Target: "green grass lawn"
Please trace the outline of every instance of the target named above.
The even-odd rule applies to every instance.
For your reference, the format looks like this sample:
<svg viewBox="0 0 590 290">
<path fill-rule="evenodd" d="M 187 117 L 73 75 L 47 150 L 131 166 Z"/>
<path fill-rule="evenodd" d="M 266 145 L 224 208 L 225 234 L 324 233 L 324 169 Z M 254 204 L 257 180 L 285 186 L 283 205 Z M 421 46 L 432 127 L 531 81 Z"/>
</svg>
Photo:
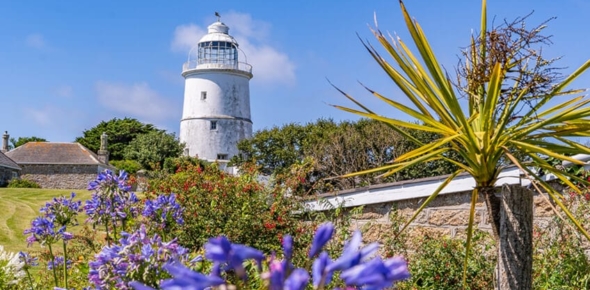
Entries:
<svg viewBox="0 0 590 290">
<path fill-rule="evenodd" d="M 31 248 L 27 249 L 27 246 L 23 232 L 25 229 L 30 227 L 30 222 L 36 217 L 40 215 L 38 210 L 54 197 L 64 195 L 69 197 L 72 191 L 77 193 L 75 200 L 85 200 L 90 198 L 92 192 L 85 190 L 66 190 L 44 189 L 6 188 L 0 188 L 0 245 L 4 246 L 5 250 L 12 251 L 21 251 L 32 250 Z M 83 213 L 78 221 L 83 224 L 85 217 Z M 39 249 L 38 243 L 33 248 L 34 249 Z"/>
</svg>

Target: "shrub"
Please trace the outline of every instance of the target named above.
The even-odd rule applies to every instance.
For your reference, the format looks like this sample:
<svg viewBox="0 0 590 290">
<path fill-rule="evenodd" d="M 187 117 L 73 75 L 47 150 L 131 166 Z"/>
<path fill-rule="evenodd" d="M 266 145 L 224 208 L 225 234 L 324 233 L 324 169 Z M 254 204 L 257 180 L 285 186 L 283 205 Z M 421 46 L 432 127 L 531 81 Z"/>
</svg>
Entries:
<svg viewBox="0 0 590 290">
<path fill-rule="evenodd" d="M 113 160 L 115 161 L 110 161 L 110 164 L 120 170 L 122 170 L 130 174 L 134 174 L 142 168 L 141 164 L 134 160 Z"/>
<path fill-rule="evenodd" d="M 434 237 L 426 235 L 413 242 L 417 245 L 417 251 L 409 256 L 409 268 L 412 275 L 411 280 L 399 284 L 397 289 L 462 289 L 463 269 L 465 254 L 465 242 L 459 239 L 455 239 L 448 237 Z M 466 281 L 469 289 L 493 289 L 493 275 L 496 262 L 495 255 L 487 255 L 485 250 L 494 247 L 493 241 L 486 232 L 476 232 L 472 243 L 473 249 L 468 261 Z"/>
<path fill-rule="evenodd" d="M 29 180 L 25 179 L 12 179 L 8 184 L 7 188 L 41 188 L 41 186 L 37 183 L 34 181 Z"/>
<path fill-rule="evenodd" d="M 179 241 L 185 246 L 193 250 L 197 250 L 212 236 L 224 235 L 233 241 L 260 249 L 265 252 L 280 251 L 279 242 L 284 234 L 294 234 L 298 232 L 303 232 L 302 225 L 292 213 L 300 210 L 298 201 L 284 196 L 284 191 L 280 188 L 276 187 L 271 190 L 257 181 L 257 176 L 251 169 L 243 167 L 240 177 L 228 174 L 218 168 L 215 164 L 202 167 L 202 165 L 183 164 L 175 174 L 151 180 L 146 196 L 150 196 L 160 192 L 169 193 L 175 193 L 177 201 L 184 207 L 184 225 L 178 233 Z"/>
<path fill-rule="evenodd" d="M 577 232 L 571 228 L 571 226 L 559 218 L 555 217 L 546 228 L 536 228 L 535 231 L 536 242 L 533 255 L 533 287 L 536 289 L 590 289 L 590 263 L 584 251 L 583 245 L 583 241 Z M 586 195 L 582 196 L 575 194 L 565 195 L 564 201 L 577 219 L 583 224 L 587 225 L 589 221 L 588 213 L 590 209 L 590 197 L 587 192 Z M 582 174 L 587 175 L 587 171 Z"/>
<path fill-rule="evenodd" d="M 465 243 L 462 239 L 454 238 L 440 234 L 435 235 L 426 231 L 420 232 L 419 228 L 410 229 L 415 232 L 412 235 L 407 230 L 399 234 L 399 229 L 407 222 L 397 209 L 393 209 L 389 215 L 391 230 L 386 233 L 382 239 L 384 257 L 390 257 L 396 255 L 402 255 L 408 258 L 408 266 L 412 275 L 411 279 L 397 284 L 397 289 L 403 290 L 418 289 L 462 289 L 463 270 L 465 255 Z M 493 289 L 493 275 L 496 263 L 495 243 L 492 238 L 487 232 L 475 231 L 472 243 L 471 254 L 468 261 L 466 281 L 469 289 Z"/>
</svg>

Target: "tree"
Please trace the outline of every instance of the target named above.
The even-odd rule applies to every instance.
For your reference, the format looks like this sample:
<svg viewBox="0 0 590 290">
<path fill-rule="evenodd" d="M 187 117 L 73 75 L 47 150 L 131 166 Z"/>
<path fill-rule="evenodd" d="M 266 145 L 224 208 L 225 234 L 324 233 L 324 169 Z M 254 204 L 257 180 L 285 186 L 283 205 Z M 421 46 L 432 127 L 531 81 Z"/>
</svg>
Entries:
<svg viewBox="0 0 590 290">
<path fill-rule="evenodd" d="M 97 152 L 100 148 L 100 136 L 104 131 L 108 136 L 108 150 L 110 153 L 110 160 L 122 160 L 123 158 L 125 147 L 139 135 L 151 132 L 164 132 L 156 128 L 151 124 L 144 124 L 133 118 L 126 118 L 122 119 L 114 118 L 108 121 L 102 121 L 94 127 L 83 132 L 83 136 L 76 138 L 76 141 L 86 147 L 95 152 Z"/>
<path fill-rule="evenodd" d="M 10 138 L 11 148 L 12 149 L 16 148 L 29 142 L 47 142 L 47 140 L 46 139 L 34 136 L 30 137 L 19 137 L 18 139 L 12 138 Z"/>
<path fill-rule="evenodd" d="M 387 178 L 377 178 L 377 174 L 360 176 L 352 178 L 336 179 L 334 177 L 383 165 L 400 155 L 416 147 L 400 134 L 381 122 L 368 119 L 363 119 L 356 121 L 345 121 L 337 123 L 332 120 L 321 119 L 304 125 L 294 124 L 288 124 L 281 127 L 275 127 L 256 132 L 252 138 L 241 141 L 237 146 L 243 154 L 233 157 L 232 164 L 240 166 L 246 163 L 255 163 L 263 174 L 287 174 L 293 165 L 302 163 L 307 158 L 311 158 L 313 162 L 313 167 L 307 175 L 303 186 L 304 192 L 312 189 L 321 192 L 346 189 L 373 184 L 419 178 L 451 173 L 456 169 L 455 165 L 446 161 L 434 161 L 428 164 L 429 170 L 423 170 L 425 166 L 409 168 Z M 409 130 L 409 134 L 420 140 L 427 143 L 438 138 L 435 134 Z"/>
<path fill-rule="evenodd" d="M 167 158 L 179 157 L 183 152 L 185 145 L 175 138 L 174 134 L 170 134 L 160 131 L 152 131 L 147 133 L 141 134 L 131 141 L 124 151 L 124 155 L 125 159 L 134 160 L 138 162 L 146 169 L 161 169 L 164 163 Z"/>
<path fill-rule="evenodd" d="M 502 191 L 502 197 L 496 197 L 496 188 L 501 170 L 509 165 L 507 161 L 519 167 L 538 191 L 542 188 L 576 226 L 578 230 L 590 240 L 590 236 L 560 200 L 560 194 L 546 182 L 538 169 L 542 169 L 545 174 L 552 174 L 577 192 L 582 193 L 571 181 L 587 184 L 586 180 L 552 166 L 544 157 L 549 157 L 578 164 L 584 163 L 569 156 L 580 153 L 590 154 L 590 148 L 569 139 L 588 135 L 590 127 L 590 109 L 584 106 L 590 102 L 580 95 L 549 107 L 548 103 L 559 96 L 578 94 L 581 90 L 564 90 L 568 85 L 590 67 L 589 60 L 570 75 L 549 86 L 540 93 L 532 92 L 524 77 L 511 78 L 512 70 L 522 63 L 512 57 L 502 61 L 489 55 L 487 38 L 495 35 L 487 31 L 486 0 L 482 0 L 482 17 L 479 41 L 473 40 L 472 52 L 468 54 L 468 63 L 475 67 L 489 68 L 489 78 L 465 78 L 469 101 L 466 107 L 461 106 L 460 97 L 447 74 L 442 68 L 417 22 L 411 19 L 404 5 L 400 2 L 402 12 L 409 32 L 418 51 L 417 55 L 400 40 L 390 40 L 377 29 L 373 30 L 374 35 L 394 61 L 390 63 L 370 44 L 363 42 L 368 51 L 413 105 L 408 106 L 370 90 L 372 94 L 400 112 L 421 121 L 416 123 L 378 115 L 345 93 L 360 109 L 336 106 L 340 109 L 386 123 L 418 145 L 416 149 L 397 157 L 392 164 L 348 175 L 352 176 L 385 171 L 384 176 L 388 176 L 412 166 L 436 160 L 446 160 L 456 165 L 459 169 L 449 176 L 435 192 L 426 200 L 404 228 L 415 219 L 422 209 L 432 201 L 454 177 L 461 173 L 467 173 L 475 179 L 475 187 L 472 192 L 471 207 L 467 232 L 466 265 L 470 250 L 477 198 L 481 195 L 485 200 L 498 250 L 498 288 L 503 289 L 531 289 L 532 217 L 532 192 L 522 188 L 508 188 Z M 399 128 L 404 128 L 439 134 L 440 138 L 430 143 L 422 143 Z M 522 110 L 530 96 L 536 100 L 528 110 Z M 449 152 L 457 153 L 463 162 L 458 162 L 448 157 Z M 521 109 L 523 114 L 513 115 Z M 479 65 L 484 60 L 486 65 Z"/>
</svg>

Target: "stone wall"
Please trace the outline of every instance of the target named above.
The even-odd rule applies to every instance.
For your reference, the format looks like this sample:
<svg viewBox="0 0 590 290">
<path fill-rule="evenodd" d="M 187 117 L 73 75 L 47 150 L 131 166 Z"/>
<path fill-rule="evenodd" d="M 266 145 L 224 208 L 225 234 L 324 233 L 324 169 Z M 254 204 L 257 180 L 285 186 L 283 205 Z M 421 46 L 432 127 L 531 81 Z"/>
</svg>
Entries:
<svg viewBox="0 0 590 290">
<path fill-rule="evenodd" d="M 471 192 L 461 192 L 439 196 L 424 209 L 410 225 L 408 231 L 410 235 L 429 233 L 454 237 L 463 235 L 467 229 L 470 207 Z M 419 198 L 387 203 L 365 205 L 362 212 L 354 215 L 354 226 L 365 231 L 364 237 L 369 241 L 380 241 L 390 228 L 390 215 L 397 207 L 397 213 L 405 220 L 409 220 L 426 198 Z M 537 193 L 534 197 L 534 225 L 543 228 L 548 226 L 551 219 L 554 215 L 551 204 L 542 196 Z M 486 206 L 481 196 L 476 203 L 475 211 L 475 225 L 479 229 L 491 232 L 491 226 L 489 222 Z"/>
<path fill-rule="evenodd" d="M 36 182 L 43 188 L 66 189 L 86 189 L 90 181 L 96 179 L 99 168 L 95 165 L 77 165 L 61 164 L 57 165 L 49 164 L 21 164 L 22 171 L 21 174 L 21 178 L 31 180 Z"/>
</svg>

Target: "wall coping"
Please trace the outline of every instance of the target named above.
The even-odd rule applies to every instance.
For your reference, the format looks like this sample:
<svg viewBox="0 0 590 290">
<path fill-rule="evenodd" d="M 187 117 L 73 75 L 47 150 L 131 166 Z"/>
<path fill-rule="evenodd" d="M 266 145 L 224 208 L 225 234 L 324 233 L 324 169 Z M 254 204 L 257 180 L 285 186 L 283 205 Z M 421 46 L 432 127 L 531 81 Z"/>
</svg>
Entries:
<svg viewBox="0 0 590 290">
<path fill-rule="evenodd" d="M 318 211 L 328 210 L 338 207 L 353 207 L 366 205 L 392 202 L 404 200 L 429 197 L 436 190 L 449 175 L 440 176 L 375 185 L 359 188 L 350 189 L 337 192 L 326 193 L 317 195 L 304 202 L 304 206 L 309 210 Z M 438 195 L 444 195 L 474 190 L 476 184 L 474 179 L 468 173 L 457 175 Z M 528 186 L 531 184 L 530 180 L 524 178 L 523 174 L 519 168 L 515 166 L 510 166 L 505 168 L 500 172 L 498 181 L 494 186 L 512 185 L 519 184 L 522 186 Z M 590 155 L 583 154 L 579 154 L 572 157 L 578 160 L 589 162 Z M 544 176 L 545 181 L 549 181 L 557 179 L 551 174 Z M 563 166 L 570 166 L 573 164 L 564 162 Z M 590 168 L 590 164 L 586 163 L 585 168 Z"/>
</svg>

